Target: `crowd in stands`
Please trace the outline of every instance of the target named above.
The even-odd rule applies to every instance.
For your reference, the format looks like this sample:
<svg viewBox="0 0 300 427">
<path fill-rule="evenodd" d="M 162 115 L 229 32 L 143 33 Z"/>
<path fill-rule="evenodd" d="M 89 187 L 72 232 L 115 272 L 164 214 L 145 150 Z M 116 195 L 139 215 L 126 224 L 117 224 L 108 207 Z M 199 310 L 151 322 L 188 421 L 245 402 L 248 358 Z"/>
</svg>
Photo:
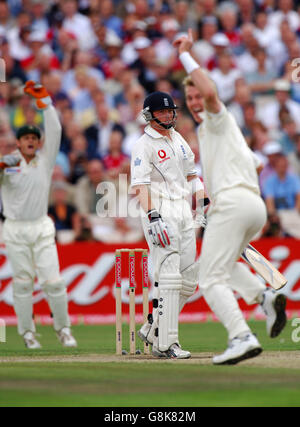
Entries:
<svg viewBox="0 0 300 427">
<path fill-rule="evenodd" d="M 145 96 L 156 89 L 170 93 L 180 107 L 176 129 L 183 134 L 194 151 L 200 177 L 201 163 L 195 131 L 195 124 L 186 110 L 182 85 L 185 74 L 172 43 L 177 35 L 192 27 L 196 41 L 192 54 L 199 64 L 207 69 L 216 84 L 221 99 L 235 117 L 250 147 L 261 159 L 260 185 L 270 218 L 261 236 L 300 237 L 300 4 L 291 0 L 238 0 L 234 1 L 196 0 L 0 0 L 0 56 L 6 64 L 6 82 L 0 83 L 0 151 L 2 155 L 11 152 L 15 146 L 15 131 L 26 123 L 42 126 L 42 115 L 32 106 L 30 98 L 22 93 L 22 88 L 26 80 L 40 81 L 50 93 L 60 117 L 63 128 L 61 146 L 53 176 L 53 183 L 49 203 L 49 213 L 55 221 L 59 242 L 94 239 L 105 242 L 133 242 L 143 239 L 143 233 L 136 220 L 120 214 L 120 206 L 110 206 L 117 214 L 104 221 L 99 212 L 103 207 L 100 200 L 105 196 L 99 189 L 99 184 L 106 182 L 114 183 L 122 201 L 127 199 L 130 180 L 130 157 L 132 146 L 143 132 L 145 124 L 141 112 Z"/>
</svg>

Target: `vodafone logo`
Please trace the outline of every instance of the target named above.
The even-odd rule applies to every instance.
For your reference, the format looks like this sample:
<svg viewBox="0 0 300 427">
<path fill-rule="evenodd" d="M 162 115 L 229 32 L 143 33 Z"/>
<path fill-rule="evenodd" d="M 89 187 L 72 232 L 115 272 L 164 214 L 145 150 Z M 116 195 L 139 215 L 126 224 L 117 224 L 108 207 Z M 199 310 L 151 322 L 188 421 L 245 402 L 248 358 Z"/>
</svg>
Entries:
<svg viewBox="0 0 300 427">
<path fill-rule="evenodd" d="M 166 153 L 164 150 L 160 150 L 158 151 L 158 155 L 161 159 L 165 159 L 167 154 Z"/>
</svg>

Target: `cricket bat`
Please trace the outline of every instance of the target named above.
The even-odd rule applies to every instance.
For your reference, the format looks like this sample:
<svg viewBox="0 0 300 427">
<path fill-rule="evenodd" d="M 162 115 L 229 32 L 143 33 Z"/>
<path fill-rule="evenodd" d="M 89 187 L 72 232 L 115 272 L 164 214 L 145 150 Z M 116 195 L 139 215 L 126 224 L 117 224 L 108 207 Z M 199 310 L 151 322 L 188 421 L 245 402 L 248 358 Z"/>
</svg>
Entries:
<svg viewBox="0 0 300 427">
<path fill-rule="evenodd" d="M 282 288 L 287 284 L 287 280 L 270 262 L 251 245 L 249 244 L 245 249 L 241 255 L 244 260 L 267 282 L 273 289 L 278 290 Z"/>
</svg>

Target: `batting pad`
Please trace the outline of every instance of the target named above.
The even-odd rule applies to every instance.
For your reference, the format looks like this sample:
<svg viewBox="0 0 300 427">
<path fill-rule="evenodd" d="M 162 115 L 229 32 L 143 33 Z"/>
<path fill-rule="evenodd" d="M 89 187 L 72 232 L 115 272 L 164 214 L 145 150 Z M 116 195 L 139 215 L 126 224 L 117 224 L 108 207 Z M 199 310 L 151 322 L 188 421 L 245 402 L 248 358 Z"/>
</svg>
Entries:
<svg viewBox="0 0 300 427">
<path fill-rule="evenodd" d="M 199 280 L 199 262 L 196 262 L 181 272 L 182 278 L 182 288 L 180 293 L 179 306 L 179 313 L 181 312 L 184 306 L 188 300 L 194 293 L 196 290 Z"/>
<path fill-rule="evenodd" d="M 167 351 L 173 343 L 179 343 L 178 334 L 179 308 L 179 297 L 182 286 L 182 279 L 180 274 L 168 274 L 160 276 L 159 285 L 159 304 L 158 309 L 159 317 L 158 316 L 159 323 L 159 351 Z"/>
<path fill-rule="evenodd" d="M 43 285 L 43 289 L 46 294 L 48 298 L 49 305 L 53 315 L 54 328 L 57 332 L 61 331 L 65 327 L 69 327 L 71 326 L 68 313 L 68 301 L 66 287 L 63 281 L 61 281 L 54 283 L 50 283 Z"/>
<path fill-rule="evenodd" d="M 33 282 L 19 282 L 13 281 L 13 289 L 14 309 L 18 319 L 18 332 L 22 337 L 27 331 L 35 332 L 35 327 L 32 316 L 33 310 Z"/>
</svg>

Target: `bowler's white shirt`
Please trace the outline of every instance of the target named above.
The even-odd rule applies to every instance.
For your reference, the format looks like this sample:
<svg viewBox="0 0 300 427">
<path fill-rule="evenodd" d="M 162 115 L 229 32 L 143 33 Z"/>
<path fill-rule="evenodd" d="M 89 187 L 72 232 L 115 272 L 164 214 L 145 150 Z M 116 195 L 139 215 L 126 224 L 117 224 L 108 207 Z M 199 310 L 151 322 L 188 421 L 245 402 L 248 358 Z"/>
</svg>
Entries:
<svg viewBox="0 0 300 427">
<path fill-rule="evenodd" d="M 153 197 L 162 197 L 171 200 L 179 200 L 189 195 L 190 189 L 187 183 L 187 176 L 197 176 L 194 161 L 194 155 L 188 144 L 180 134 L 171 128 L 171 140 L 163 136 L 149 125 L 145 129 L 143 136 L 141 136 L 133 147 L 131 161 L 131 183 L 132 187 L 139 185 L 151 185 L 151 193 Z"/>
<path fill-rule="evenodd" d="M 61 126 L 55 108 L 51 106 L 44 111 L 45 133 L 45 141 L 42 149 L 38 152 L 33 160 L 28 164 L 20 153 L 21 163 L 19 167 L 13 167 L 7 168 L 0 174 L 1 193 L 5 217 L 11 220 L 22 221 L 34 221 L 48 214 L 48 200 L 52 174 L 59 148 L 61 139 Z"/>
<path fill-rule="evenodd" d="M 247 188 L 260 195 L 257 171 L 256 172 L 257 161 L 247 144 L 234 118 L 222 104 L 221 111 L 216 114 L 212 114 L 207 111 L 204 112 L 204 118 L 203 122 L 198 128 L 198 135 L 204 182 L 210 198 L 214 200 L 218 193 L 228 189 L 240 186 Z"/>
</svg>

